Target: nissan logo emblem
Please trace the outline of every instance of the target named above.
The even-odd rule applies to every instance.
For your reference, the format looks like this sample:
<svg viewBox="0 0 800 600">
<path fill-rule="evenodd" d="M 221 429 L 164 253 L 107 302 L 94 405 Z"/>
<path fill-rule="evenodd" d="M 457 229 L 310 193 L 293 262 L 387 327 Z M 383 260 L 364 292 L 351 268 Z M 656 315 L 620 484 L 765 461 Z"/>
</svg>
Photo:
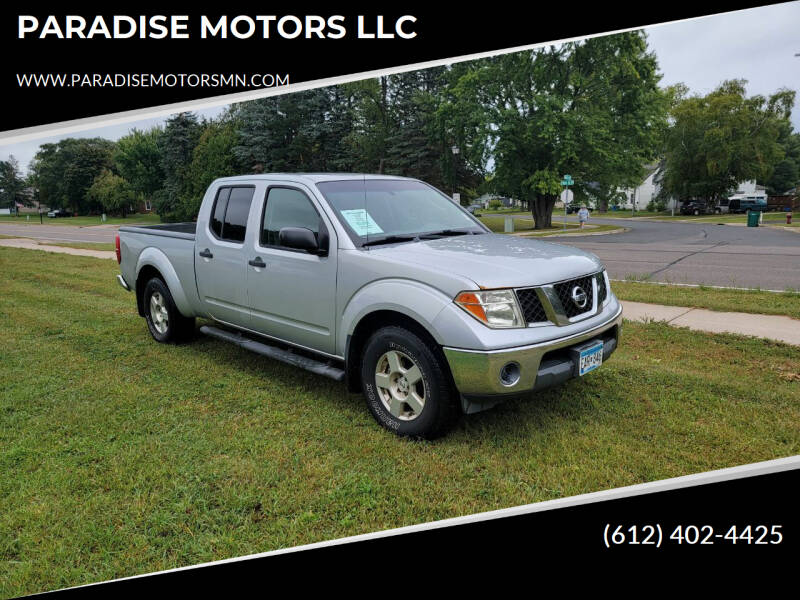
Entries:
<svg viewBox="0 0 800 600">
<path fill-rule="evenodd" d="M 574 286 L 571 292 L 571 298 L 576 307 L 582 309 L 586 307 L 588 301 L 588 297 L 586 292 L 579 286 Z"/>
</svg>

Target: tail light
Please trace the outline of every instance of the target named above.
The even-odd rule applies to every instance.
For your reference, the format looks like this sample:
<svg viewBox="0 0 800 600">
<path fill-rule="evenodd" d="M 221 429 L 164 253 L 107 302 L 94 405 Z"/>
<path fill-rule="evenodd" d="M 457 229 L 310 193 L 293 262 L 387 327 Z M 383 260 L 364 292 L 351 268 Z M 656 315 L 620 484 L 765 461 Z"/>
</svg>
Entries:
<svg viewBox="0 0 800 600">
<path fill-rule="evenodd" d="M 119 265 L 120 263 L 121 265 L 121 258 L 120 237 L 118 232 L 115 237 L 115 247 L 116 257 Z"/>
</svg>

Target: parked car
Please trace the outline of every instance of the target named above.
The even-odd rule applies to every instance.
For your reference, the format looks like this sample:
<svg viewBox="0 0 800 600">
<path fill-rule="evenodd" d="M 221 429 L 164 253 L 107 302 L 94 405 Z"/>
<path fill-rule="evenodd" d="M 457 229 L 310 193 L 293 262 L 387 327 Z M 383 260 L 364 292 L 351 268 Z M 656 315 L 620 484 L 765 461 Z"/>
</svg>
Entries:
<svg viewBox="0 0 800 600">
<path fill-rule="evenodd" d="M 483 206 L 480 204 L 471 204 L 473 205 L 469 205 L 466 209 L 469 213 L 474 215 L 478 211 L 483 209 Z"/>
<path fill-rule="evenodd" d="M 211 320 L 199 332 L 342 382 L 353 392 L 363 392 L 369 409 L 378 423 L 400 436 L 431 437 L 444 430 L 455 414 L 481 411 L 506 398 L 544 389 L 587 374 L 607 360 L 617 347 L 623 312 L 601 262 L 593 255 L 574 247 L 494 233 L 443 193 L 421 181 L 397 177 L 330 174 L 267 174 L 217 179 L 207 189 L 195 223 L 121 227 L 116 238 L 120 285 L 135 293 L 137 307 L 155 341 L 166 343 L 187 340 L 195 333 L 195 317 Z"/>
<path fill-rule="evenodd" d="M 758 199 L 731 199 L 729 202 L 729 212 L 742 214 L 751 211 L 759 211 L 766 212 L 769 208 L 766 200 Z"/>
<path fill-rule="evenodd" d="M 696 201 L 692 201 L 688 202 L 684 202 L 679 209 L 680 215 L 690 215 L 713 214 L 714 210 L 710 205 L 704 202 Z"/>
<path fill-rule="evenodd" d="M 59 209 L 50 210 L 46 215 L 50 218 L 69 217 L 73 214 L 62 208 L 57 208 Z"/>
</svg>

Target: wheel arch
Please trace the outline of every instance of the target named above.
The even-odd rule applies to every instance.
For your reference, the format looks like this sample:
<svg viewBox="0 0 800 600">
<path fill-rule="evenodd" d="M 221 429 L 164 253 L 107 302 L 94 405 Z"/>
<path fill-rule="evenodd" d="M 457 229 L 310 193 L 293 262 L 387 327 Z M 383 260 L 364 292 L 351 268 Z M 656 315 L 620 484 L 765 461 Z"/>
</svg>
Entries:
<svg viewBox="0 0 800 600">
<path fill-rule="evenodd" d="M 418 336 L 434 353 L 441 361 L 442 366 L 450 381 L 454 385 L 447 360 L 439 343 L 428 330 L 418 321 L 406 314 L 393 309 L 380 309 L 366 314 L 359 320 L 351 334 L 347 337 L 345 354 L 346 384 L 349 392 L 357 393 L 361 391 L 360 373 L 363 351 L 367 341 L 374 332 L 386 326 L 396 326 L 404 328 Z"/>
<path fill-rule="evenodd" d="M 140 254 L 138 262 L 135 288 L 137 296 L 137 306 L 140 316 L 144 316 L 144 310 L 142 297 L 145 285 L 153 277 L 159 277 L 165 284 L 169 290 L 175 304 L 182 316 L 189 317 L 196 316 L 176 272 L 168 257 L 160 250 L 153 247 L 148 247 Z"/>
</svg>

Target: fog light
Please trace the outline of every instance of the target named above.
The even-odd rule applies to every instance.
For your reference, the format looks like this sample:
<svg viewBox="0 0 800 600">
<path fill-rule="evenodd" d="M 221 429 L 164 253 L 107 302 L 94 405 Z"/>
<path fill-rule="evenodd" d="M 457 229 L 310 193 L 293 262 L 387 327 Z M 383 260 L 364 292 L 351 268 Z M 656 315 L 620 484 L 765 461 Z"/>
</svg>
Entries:
<svg viewBox="0 0 800 600">
<path fill-rule="evenodd" d="M 519 380 L 521 375 L 519 363 L 514 362 L 509 362 L 501 368 L 499 376 L 502 384 L 508 387 L 515 385 Z"/>
</svg>

